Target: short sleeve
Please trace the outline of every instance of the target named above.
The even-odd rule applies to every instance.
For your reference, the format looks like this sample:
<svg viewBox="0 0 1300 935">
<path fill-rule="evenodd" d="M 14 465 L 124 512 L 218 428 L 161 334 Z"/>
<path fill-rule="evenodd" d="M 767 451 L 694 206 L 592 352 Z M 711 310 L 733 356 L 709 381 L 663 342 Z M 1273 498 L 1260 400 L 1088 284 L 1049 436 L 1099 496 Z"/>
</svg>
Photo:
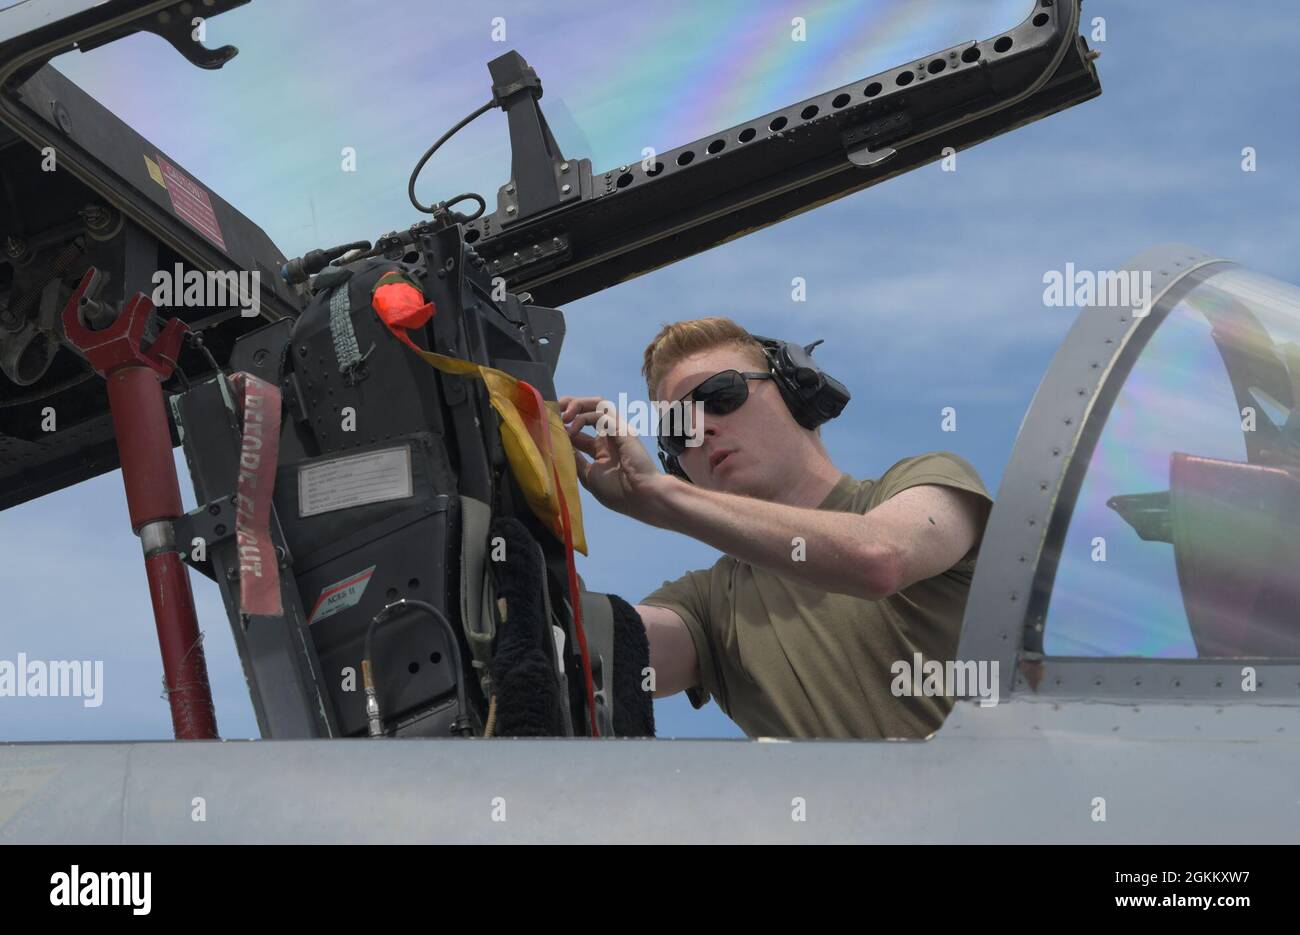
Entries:
<svg viewBox="0 0 1300 935">
<path fill-rule="evenodd" d="M 967 460 L 951 452 L 936 451 L 905 459 L 895 464 L 882 475 L 873 493 L 871 507 L 877 506 L 906 489 L 922 485 L 936 485 L 952 487 L 974 493 L 991 504 L 994 500 L 989 494 L 975 469 Z M 962 561 L 971 559 L 978 548 L 983 535 L 979 539 Z"/>
<path fill-rule="evenodd" d="M 949 486 L 972 492 L 993 502 L 976 471 L 970 463 L 960 456 L 950 452 L 939 451 L 904 459 L 893 466 L 884 473 L 876 486 L 873 506 L 882 503 L 906 489 L 916 486 L 930 484 Z"/>
<path fill-rule="evenodd" d="M 707 570 L 692 571 L 673 581 L 667 581 L 660 587 L 638 603 L 670 609 L 680 616 L 692 638 L 697 654 L 701 679 L 699 684 L 687 689 L 687 696 L 695 709 L 702 708 L 712 695 L 718 695 L 718 682 L 714 655 L 709 634 L 709 592 L 711 573 Z"/>
</svg>

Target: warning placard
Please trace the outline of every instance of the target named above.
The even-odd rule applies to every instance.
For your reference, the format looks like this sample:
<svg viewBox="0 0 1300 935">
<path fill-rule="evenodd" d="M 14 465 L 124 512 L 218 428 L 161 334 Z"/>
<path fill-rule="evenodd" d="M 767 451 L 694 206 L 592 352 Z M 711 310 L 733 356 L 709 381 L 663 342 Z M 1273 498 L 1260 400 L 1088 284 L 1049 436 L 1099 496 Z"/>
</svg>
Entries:
<svg viewBox="0 0 1300 935">
<path fill-rule="evenodd" d="M 340 457 L 299 467 L 299 516 L 304 517 L 366 504 L 410 497 L 413 493 L 410 452 L 407 445 L 363 454 Z"/>
<path fill-rule="evenodd" d="M 183 173 L 159 154 L 156 161 L 170 198 L 173 211 L 189 225 L 224 251 L 226 247 L 214 212 L 209 194 L 203 187 Z"/>
<path fill-rule="evenodd" d="M 323 589 L 309 615 L 308 624 L 313 624 L 359 603 L 365 590 L 373 575 L 376 566 L 371 566 L 356 575 L 330 585 Z"/>
</svg>

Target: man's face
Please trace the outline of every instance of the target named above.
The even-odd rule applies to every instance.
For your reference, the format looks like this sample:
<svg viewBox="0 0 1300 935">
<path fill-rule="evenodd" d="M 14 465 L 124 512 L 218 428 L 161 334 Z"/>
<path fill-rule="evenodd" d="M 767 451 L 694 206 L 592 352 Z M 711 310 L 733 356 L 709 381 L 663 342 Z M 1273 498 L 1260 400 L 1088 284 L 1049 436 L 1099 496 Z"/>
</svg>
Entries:
<svg viewBox="0 0 1300 935">
<path fill-rule="evenodd" d="M 703 488 L 772 499 L 782 482 L 776 474 L 782 450 L 789 450 L 799 441 L 798 434 L 804 431 L 793 419 L 772 379 L 752 379 L 747 381 L 749 397 L 737 410 L 721 415 L 703 412 L 701 424 L 694 427 L 693 447 L 687 447 L 679 462 L 694 484 Z M 718 348 L 681 359 L 660 382 L 658 399 L 664 402 L 679 400 L 705 380 L 721 371 L 767 372 L 767 364 L 760 365 L 743 353 L 731 348 Z"/>
</svg>

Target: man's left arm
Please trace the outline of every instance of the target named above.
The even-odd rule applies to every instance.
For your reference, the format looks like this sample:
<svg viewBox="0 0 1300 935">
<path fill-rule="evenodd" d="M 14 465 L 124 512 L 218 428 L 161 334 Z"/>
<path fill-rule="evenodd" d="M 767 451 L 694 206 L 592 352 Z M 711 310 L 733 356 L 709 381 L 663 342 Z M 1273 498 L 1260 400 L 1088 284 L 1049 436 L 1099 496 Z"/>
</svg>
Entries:
<svg viewBox="0 0 1300 935">
<path fill-rule="evenodd" d="M 664 475 L 655 498 L 656 505 L 648 519 L 656 525 L 701 540 L 734 557 L 821 590 L 878 601 L 918 581 L 940 574 L 961 560 L 979 541 L 991 503 L 974 492 L 937 484 L 921 484 L 904 489 L 865 514 L 800 508 L 724 492 L 705 490 Z"/>
</svg>

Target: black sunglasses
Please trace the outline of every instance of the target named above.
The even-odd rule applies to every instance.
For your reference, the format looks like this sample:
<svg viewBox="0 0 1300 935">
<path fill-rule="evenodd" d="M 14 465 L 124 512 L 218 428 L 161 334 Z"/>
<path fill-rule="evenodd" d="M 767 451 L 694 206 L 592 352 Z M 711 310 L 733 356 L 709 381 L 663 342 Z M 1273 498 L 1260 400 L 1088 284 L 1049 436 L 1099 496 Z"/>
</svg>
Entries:
<svg viewBox="0 0 1300 935">
<path fill-rule="evenodd" d="M 748 379 L 769 379 L 773 377 L 772 372 L 741 372 L 733 369 L 720 372 L 704 380 L 661 415 L 659 421 L 659 441 L 662 448 L 671 455 L 679 457 L 687 450 L 687 440 L 693 437 L 695 428 L 691 423 L 690 414 L 694 408 L 688 401 L 702 403 L 704 412 L 711 415 L 725 415 L 738 409 L 747 399 L 749 394 Z"/>
</svg>

